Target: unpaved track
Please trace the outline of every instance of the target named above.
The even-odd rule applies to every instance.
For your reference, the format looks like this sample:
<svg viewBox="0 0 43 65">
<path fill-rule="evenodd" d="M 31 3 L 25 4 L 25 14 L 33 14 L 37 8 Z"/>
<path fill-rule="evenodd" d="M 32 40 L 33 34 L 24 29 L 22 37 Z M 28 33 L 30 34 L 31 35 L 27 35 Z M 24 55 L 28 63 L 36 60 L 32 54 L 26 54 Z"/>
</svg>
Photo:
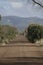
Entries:
<svg viewBox="0 0 43 65">
<path fill-rule="evenodd" d="M 0 65 L 43 65 L 43 47 L 39 46 L 37 46 L 34 44 L 29 43 L 27 39 L 23 36 L 17 36 L 14 41 L 10 41 L 10 43 L 6 45 L 2 46 L 0 46 Z"/>
<path fill-rule="evenodd" d="M 10 41 L 9 45 L 10 44 L 21 43 L 29 43 L 28 39 L 23 35 L 17 35 L 14 40 L 15 41 Z"/>
<path fill-rule="evenodd" d="M 10 46 L 6 45 L 4 46 L 0 46 L 0 64 L 3 65 L 29 65 L 27 64 L 32 65 L 39 65 L 37 64 L 42 65 L 43 65 L 43 47 L 38 46 L 40 47 L 38 47 L 30 45 L 10 45 L 12 46 L 8 45 Z M 21 63 L 20 64 L 20 62 L 21 62 Z"/>
<path fill-rule="evenodd" d="M 13 57 L 43 57 L 43 47 L 37 47 L 33 46 L 29 45 L 31 46 L 27 45 L 16 45 L 12 46 L 1 46 L 0 49 L 0 58 Z"/>
<path fill-rule="evenodd" d="M 4 45 L 6 46 L 1 46 L 0 49 L 0 58 L 7 57 L 43 57 L 43 47 L 42 47 L 38 46 L 40 47 L 33 46 L 29 45 L 31 46 L 27 45 L 20 45 L 8 46 Z"/>
<path fill-rule="evenodd" d="M 0 65 L 43 65 L 43 47 L 37 47 L 33 46 L 29 45 L 31 46 L 27 45 L 16 45 L 12 46 L 0 46 Z"/>
</svg>

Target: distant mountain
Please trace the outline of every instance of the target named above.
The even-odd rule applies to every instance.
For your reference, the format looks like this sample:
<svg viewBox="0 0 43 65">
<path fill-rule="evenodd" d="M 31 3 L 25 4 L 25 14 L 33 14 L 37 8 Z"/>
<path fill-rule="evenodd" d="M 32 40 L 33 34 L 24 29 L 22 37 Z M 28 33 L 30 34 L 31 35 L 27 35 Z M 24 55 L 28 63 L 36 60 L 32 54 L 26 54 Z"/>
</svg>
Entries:
<svg viewBox="0 0 43 65">
<path fill-rule="evenodd" d="M 2 17 L 1 23 L 5 25 L 7 24 L 8 25 L 14 26 L 18 28 L 18 30 L 23 30 L 27 27 L 30 26 L 28 25 L 34 23 L 39 24 L 43 24 L 43 18 L 31 17 L 26 18 L 15 16 L 6 16 Z"/>
</svg>

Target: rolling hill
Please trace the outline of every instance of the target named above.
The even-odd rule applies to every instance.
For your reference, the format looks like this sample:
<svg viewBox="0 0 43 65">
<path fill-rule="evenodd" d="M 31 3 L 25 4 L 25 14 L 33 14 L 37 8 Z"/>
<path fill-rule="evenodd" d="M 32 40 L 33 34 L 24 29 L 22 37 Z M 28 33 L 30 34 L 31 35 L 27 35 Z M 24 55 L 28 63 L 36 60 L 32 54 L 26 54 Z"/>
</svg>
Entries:
<svg viewBox="0 0 43 65">
<path fill-rule="evenodd" d="M 24 28 L 28 27 L 28 25 L 34 23 L 39 24 L 43 24 L 43 18 L 34 17 L 30 17 L 26 18 L 15 16 L 3 16 L 1 22 L 2 24 L 7 25 L 5 24 L 9 25 L 14 26 L 18 28 L 18 30 L 21 30 L 19 31 L 26 29 Z"/>
</svg>

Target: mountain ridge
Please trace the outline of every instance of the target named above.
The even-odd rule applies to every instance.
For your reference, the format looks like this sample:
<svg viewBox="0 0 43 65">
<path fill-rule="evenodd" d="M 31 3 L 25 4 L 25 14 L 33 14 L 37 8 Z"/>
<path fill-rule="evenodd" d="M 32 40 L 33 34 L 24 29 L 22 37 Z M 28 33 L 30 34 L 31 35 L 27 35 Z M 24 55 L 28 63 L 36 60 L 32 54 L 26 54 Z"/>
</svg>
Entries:
<svg viewBox="0 0 43 65">
<path fill-rule="evenodd" d="M 5 25 L 9 25 L 17 27 L 19 30 L 23 30 L 31 24 L 43 24 L 43 18 L 35 17 L 28 17 L 24 18 L 24 17 L 12 16 L 3 16 L 1 22 L 1 23 Z"/>
</svg>

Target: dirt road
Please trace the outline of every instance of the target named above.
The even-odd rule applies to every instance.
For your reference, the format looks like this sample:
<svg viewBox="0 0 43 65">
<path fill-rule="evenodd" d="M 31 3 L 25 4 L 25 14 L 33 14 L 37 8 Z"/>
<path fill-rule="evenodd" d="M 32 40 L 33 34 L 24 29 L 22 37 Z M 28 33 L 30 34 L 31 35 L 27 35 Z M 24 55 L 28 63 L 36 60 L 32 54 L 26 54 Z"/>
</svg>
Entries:
<svg viewBox="0 0 43 65">
<path fill-rule="evenodd" d="M 29 65 L 27 64 L 32 65 L 39 65 L 37 64 L 42 65 L 43 65 L 43 47 L 39 47 L 28 45 L 15 45 L 11 46 L 0 46 L 0 64 L 3 65 L 3 64 L 5 65 Z M 20 62 L 21 62 L 21 63 L 20 64 Z M 17 63 L 18 63 L 19 64 L 17 64 Z"/>
<path fill-rule="evenodd" d="M 43 45 L 42 47 L 40 46 L 35 46 L 34 44 L 30 44 L 26 38 L 27 37 L 21 36 L 17 36 L 14 41 L 13 41 L 6 45 L 2 46 L 0 46 L 0 64 L 3 65 L 43 65 Z M 16 42 L 16 43 L 15 44 L 15 42 Z M 16 44 L 17 43 L 19 44 Z"/>
<path fill-rule="evenodd" d="M 43 47 L 37 47 L 33 46 L 29 45 L 31 46 L 27 45 L 15 45 L 11 46 L 4 46 L 0 47 L 0 58 L 11 57 L 43 57 Z"/>
<path fill-rule="evenodd" d="M 17 35 L 13 41 L 12 42 L 11 40 L 9 44 L 18 43 L 29 43 L 28 39 L 23 35 Z"/>
</svg>

